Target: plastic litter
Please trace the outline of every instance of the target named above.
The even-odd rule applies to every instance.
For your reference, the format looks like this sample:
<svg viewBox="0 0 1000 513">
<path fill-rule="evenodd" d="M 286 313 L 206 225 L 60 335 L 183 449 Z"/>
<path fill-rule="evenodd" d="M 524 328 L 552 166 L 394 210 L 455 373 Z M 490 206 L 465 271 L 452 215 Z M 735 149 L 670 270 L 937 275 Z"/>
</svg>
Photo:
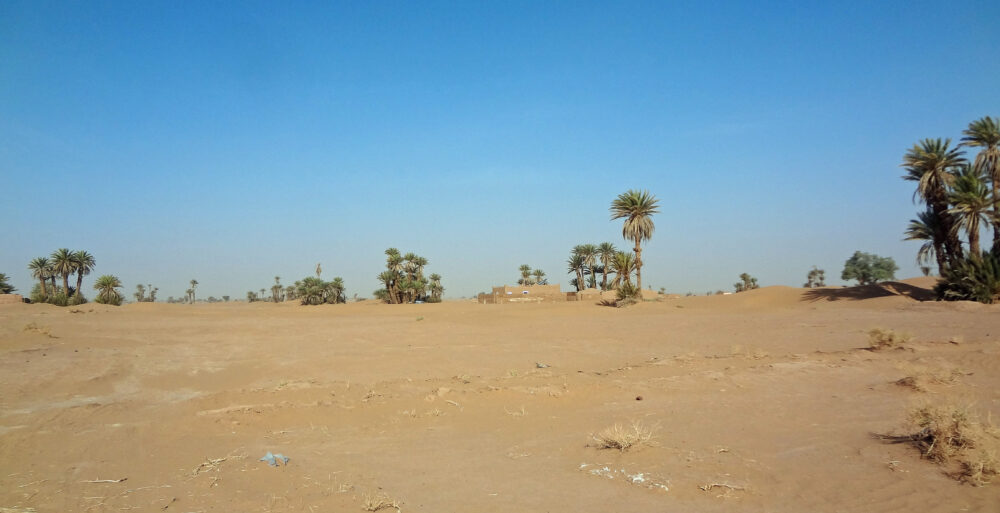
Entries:
<svg viewBox="0 0 1000 513">
<path fill-rule="evenodd" d="M 277 454 L 272 454 L 269 450 L 265 456 L 259 459 L 259 461 L 267 462 L 269 466 L 275 467 L 279 465 L 279 461 L 283 465 L 287 465 L 289 458 L 279 453 Z"/>
</svg>

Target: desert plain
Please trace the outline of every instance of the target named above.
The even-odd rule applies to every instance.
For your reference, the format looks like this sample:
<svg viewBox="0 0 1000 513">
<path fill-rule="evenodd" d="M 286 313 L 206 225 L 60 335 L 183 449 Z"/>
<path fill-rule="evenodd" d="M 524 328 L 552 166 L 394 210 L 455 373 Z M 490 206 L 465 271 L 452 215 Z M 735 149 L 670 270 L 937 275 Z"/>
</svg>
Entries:
<svg viewBox="0 0 1000 513">
<path fill-rule="evenodd" d="M 333 512 L 374 510 L 411 512 L 854 511 L 1000 511 L 1000 482 L 981 486 L 955 478 L 956 468 L 926 460 L 912 443 L 888 443 L 872 435 L 913 433 L 906 415 L 920 405 L 961 405 L 987 421 L 1000 415 L 1000 308 L 988 304 L 930 301 L 931 278 L 870 287 L 809 289 L 770 287 L 727 296 L 674 297 L 617 309 L 588 302 L 485 305 L 465 300 L 423 305 L 389 305 L 370 302 L 305 307 L 296 303 L 136 304 L 109 306 L 0 305 L 0 512 Z M 651 438 L 627 449 L 602 448 L 596 437 L 614 425 L 639 428 Z M 870 351 L 868 331 L 877 328 L 911 336 L 900 348 Z M 271 466 L 259 459 L 269 452 L 290 458 L 285 465 Z"/>
</svg>

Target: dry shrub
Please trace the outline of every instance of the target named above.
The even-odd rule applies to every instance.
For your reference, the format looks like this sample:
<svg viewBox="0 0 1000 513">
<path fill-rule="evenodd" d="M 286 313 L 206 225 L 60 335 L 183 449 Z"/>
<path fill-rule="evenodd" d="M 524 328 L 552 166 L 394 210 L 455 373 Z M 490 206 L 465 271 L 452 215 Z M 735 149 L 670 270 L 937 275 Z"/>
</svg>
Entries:
<svg viewBox="0 0 1000 513">
<path fill-rule="evenodd" d="M 399 504 L 397 500 L 392 499 L 387 496 L 382 494 L 374 495 L 364 494 L 364 500 L 363 507 L 366 511 L 375 512 L 384 509 L 395 509 L 400 512 Z"/>
<path fill-rule="evenodd" d="M 988 422 L 982 423 L 968 407 L 940 407 L 926 405 L 915 408 L 910 414 L 910 421 L 920 428 L 920 431 L 908 437 L 921 451 L 922 456 L 941 464 L 950 464 L 957 463 L 959 470 L 954 476 L 977 486 L 987 484 L 1000 470 L 996 456 L 1000 443 L 997 430 Z"/>
<path fill-rule="evenodd" d="M 926 392 L 931 385 L 953 386 L 958 382 L 961 377 L 970 374 L 958 368 L 953 368 L 949 370 L 942 369 L 938 370 L 920 370 L 911 375 L 900 379 L 894 382 L 896 385 L 908 387 L 920 392 Z"/>
<path fill-rule="evenodd" d="M 901 346 L 911 340 L 910 335 L 904 334 L 899 334 L 892 330 L 886 330 L 875 328 L 868 332 L 870 346 L 869 349 L 875 351 L 886 349 L 903 347 Z"/>
<path fill-rule="evenodd" d="M 639 420 L 631 423 L 631 427 L 624 427 L 620 424 L 616 424 L 592 436 L 597 443 L 598 448 L 605 449 L 616 449 L 623 452 L 634 446 L 645 444 L 650 444 L 655 429 L 643 426 Z"/>
</svg>

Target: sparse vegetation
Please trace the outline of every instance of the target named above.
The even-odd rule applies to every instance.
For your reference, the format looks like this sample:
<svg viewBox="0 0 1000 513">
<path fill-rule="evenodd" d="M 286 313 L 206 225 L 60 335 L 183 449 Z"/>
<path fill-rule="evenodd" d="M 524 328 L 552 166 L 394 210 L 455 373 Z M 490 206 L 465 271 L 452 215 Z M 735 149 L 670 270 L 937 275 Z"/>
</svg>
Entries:
<svg viewBox="0 0 1000 513">
<path fill-rule="evenodd" d="M 400 512 L 399 502 L 383 494 L 369 495 L 371 494 L 365 494 L 363 498 L 363 507 L 365 511 L 374 512 L 386 509 L 395 509 Z"/>
<path fill-rule="evenodd" d="M 604 429 L 592 437 L 597 443 L 598 448 L 605 449 L 615 449 L 624 452 L 632 447 L 650 443 L 654 435 L 654 429 L 644 426 L 638 421 L 633 421 L 629 427 L 624 427 L 619 423 Z"/>
<path fill-rule="evenodd" d="M 875 351 L 902 347 L 903 345 L 911 340 L 910 335 L 897 333 L 892 330 L 887 330 L 876 328 L 868 331 L 869 343 L 869 349 Z"/>
</svg>

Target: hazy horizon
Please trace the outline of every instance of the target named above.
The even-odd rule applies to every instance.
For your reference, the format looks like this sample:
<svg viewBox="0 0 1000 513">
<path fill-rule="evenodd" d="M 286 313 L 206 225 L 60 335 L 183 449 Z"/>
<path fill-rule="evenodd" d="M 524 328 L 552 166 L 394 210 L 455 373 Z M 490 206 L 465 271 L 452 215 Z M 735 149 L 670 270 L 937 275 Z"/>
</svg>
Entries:
<svg viewBox="0 0 1000 513">
<path fill-rule="evenodd" d="M 895 258 L 899 278 L 922 275 L 914 260 L 920 243 L 901 241 L 908 222 L 920 209 L 899 165 L 906 150 L 923 138 L 958 138 L 971 120 L 1000 114 L 999 3 L 982 1 L 942 6 L 928 2 L 748 5 L 736 2 L 681 4 L 516 3 L 236 4 L 13 2 L 0 3 L 0 174 L 5 194 L 0 209 L 0 269 L 21 294 L 31 290 L 28 261 L 63 247 L 92 252 L 98 266 L 83 282 L 87 298 L 98 275 L 115 274 L 129 299 L 139 283 L 159 287 L 158 298 L 182 297 L 190 279 L 199 280 L 198 296 L 245 298 L 247 292 L 312 276 L 319 261 L 325 278 L 344 277 L 347 296 L 372 297 L 388 246 L 428 258 L 426 272 L 442 274 L 446 298 L 458 298 L 517 281 L 521 263 L 545 270 L 549 281 L 570 290 L 566 261 L 574 244 L 610 242 L 625 250 L 620 221 L 609 221 L 609 203 L 626 189 L 647 189 L 661 200 L 653 239 L 643 247 L 643 284 L 677 293 L 731 290 L 740 273 L 749 272 L 763 285 L 801 286 L 813 265 L 825 270 L 828 284 L 839 285 L 843 263 L 857 250 Z"/>
</svg>

